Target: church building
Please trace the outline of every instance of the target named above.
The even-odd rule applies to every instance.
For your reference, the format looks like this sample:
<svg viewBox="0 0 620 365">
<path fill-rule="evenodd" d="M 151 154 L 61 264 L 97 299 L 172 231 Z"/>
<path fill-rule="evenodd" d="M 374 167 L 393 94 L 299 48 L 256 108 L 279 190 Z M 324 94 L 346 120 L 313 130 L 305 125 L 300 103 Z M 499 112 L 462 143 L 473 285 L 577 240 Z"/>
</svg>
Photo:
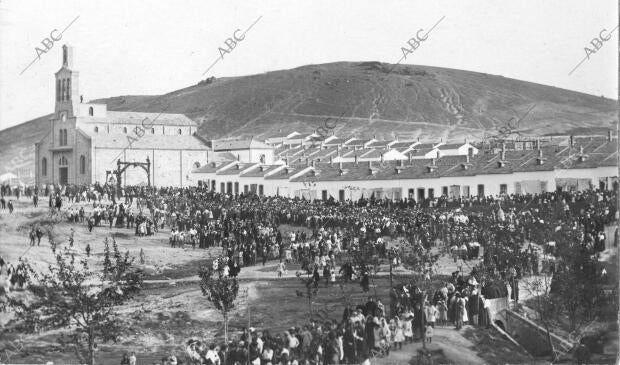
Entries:
<svg viewBox="0 0 620 365">
<path fill-rule="evenodd" d="M 55 103 L 54 113 L 49 122 L 49 132 L 42 140 L 35 144 L 35 173 L 37 185 L 50 184 L 85 184 L 110 182 L 115 179 L 113 172 L 118 168 L 117 161 L 148 163 L 150 172 L 150 180 L 145 168 L 130 166 L 121 174 L 121 181 L 123 185 L 151 184 L 157 186 L 188 186 L 190 171 L 207 162 L 209 158 L 209 147 L 200 139 L 194 135 L 198 127 L 196 123 L 182 114 L 108 111 L 105 104 L 83 103 L 79 92 L 79 73 L 73 69 L 73 49 L 63 44 L 62 51 L 62 66 L 56 74 Z"/>
</svg>

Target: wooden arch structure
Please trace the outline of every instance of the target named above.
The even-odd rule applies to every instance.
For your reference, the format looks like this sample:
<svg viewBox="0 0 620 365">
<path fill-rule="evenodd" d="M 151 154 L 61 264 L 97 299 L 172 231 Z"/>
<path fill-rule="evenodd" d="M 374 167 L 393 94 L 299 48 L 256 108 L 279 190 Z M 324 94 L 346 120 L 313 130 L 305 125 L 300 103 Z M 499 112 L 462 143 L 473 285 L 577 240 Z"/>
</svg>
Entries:
<svg viewBox="0 0 620 365">
<path fill-rule="evenodd" d="M 116 177 L 116 185 L 119 192 L 122 185 L 122 175 L 126 170 L 127 168 L 132 167 L 137 167 L 141 168 L 146 172 L 147 176 L 147 184 L 149 187 L 151 186 L 150 181 L 150 177 L 151 163 L 149 158 L 147 155 L 146 162 L 128 162 L 117 160 L 117 169 L 113 172 Z"/>
</svg>

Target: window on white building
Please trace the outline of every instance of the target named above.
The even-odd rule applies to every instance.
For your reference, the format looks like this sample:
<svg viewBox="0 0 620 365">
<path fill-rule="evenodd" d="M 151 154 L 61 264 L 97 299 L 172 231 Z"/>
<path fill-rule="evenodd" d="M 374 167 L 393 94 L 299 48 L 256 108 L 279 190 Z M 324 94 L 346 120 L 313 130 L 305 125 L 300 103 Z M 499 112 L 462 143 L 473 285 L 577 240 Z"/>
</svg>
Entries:
<svg viewBox="0 0 620 365">
<path fill-rule="evenodd" d="M 500 184 L 500 195 L 504 195 L 507 194 L 507 184 Z"/>
</svg>

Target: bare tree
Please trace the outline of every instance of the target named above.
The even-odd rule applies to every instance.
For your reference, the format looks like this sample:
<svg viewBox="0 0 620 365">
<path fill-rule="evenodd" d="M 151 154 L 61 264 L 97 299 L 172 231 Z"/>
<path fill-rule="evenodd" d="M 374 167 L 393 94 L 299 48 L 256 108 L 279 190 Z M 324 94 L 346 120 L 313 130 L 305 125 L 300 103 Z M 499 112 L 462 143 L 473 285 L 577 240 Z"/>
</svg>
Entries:
<svg viewBox="0 0 620 365">
<path fill-rule="evenodd" d="M 229 313 L 234 309 L 236 300 L 239 290 L 239 284 L 236 278 L 224 275 L 224 270 L 225 261 L 223 257 L 219 257 L 214 260 L 213 265 L 201 268 L 199 272 L 200 282 L 200 287 L 203 294 L 209 302 L 211 302 L 222 315 L 224 320 L 224 333 L 225 341 L 228 342 L 228 327 Z"/>
<path fill-rule="evenodd" d="M 33 275 L 28 278 L 28 289 L 35 299 L 31 302 L 20 299 L 11 299 L 11 305 L 15 310 L 18 329 L 28 334 L 45 330 L 69 328 L 71 332 L 67 335 L 62 334 L 59 341 L 64 348 L 72 348 L 81 363 L 95 364 L 97 343 L 116 341 L 126 328 L 114 308 L 125 302 L 141 290 L 142 284 L 142 273 L 133 268 L 133 259 L 127 254 L 121 255 L 114 241 L 115 254 L 114 260 L 110 260 L 109 276 L 90 269 L 87 259 L 83 257 L 76 257 L 76 253 L 67 247 L 58 248 L 50 236 L 51 247 L 55 258 L 54 264 L 49 264 L 49 272 L 38 274 L 30 269 Z M 69 238 L 70 245 L 74 242 L 72 234 Z"/>
</svg>

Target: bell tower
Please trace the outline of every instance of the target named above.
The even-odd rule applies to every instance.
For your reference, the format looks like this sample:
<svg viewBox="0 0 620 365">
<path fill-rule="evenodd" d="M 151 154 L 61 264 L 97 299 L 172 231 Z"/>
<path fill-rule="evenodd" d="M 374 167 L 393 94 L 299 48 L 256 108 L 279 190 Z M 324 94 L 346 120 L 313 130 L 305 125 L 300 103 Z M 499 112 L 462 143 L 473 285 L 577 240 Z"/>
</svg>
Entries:
<svg viewBox="0 0 620 365">
<path fill-rule="evenodd" d="M 63 119 L 72 118 L 77 114 L 77 109 L 79 102 L 79 73 L 73 70 L 73 48 L 65 44 L 62 47 L 62 65 L 60 70 L 55 75 L 56 86 L 55 101 L 55 118 L 63 120 Z"/>
</svg>

